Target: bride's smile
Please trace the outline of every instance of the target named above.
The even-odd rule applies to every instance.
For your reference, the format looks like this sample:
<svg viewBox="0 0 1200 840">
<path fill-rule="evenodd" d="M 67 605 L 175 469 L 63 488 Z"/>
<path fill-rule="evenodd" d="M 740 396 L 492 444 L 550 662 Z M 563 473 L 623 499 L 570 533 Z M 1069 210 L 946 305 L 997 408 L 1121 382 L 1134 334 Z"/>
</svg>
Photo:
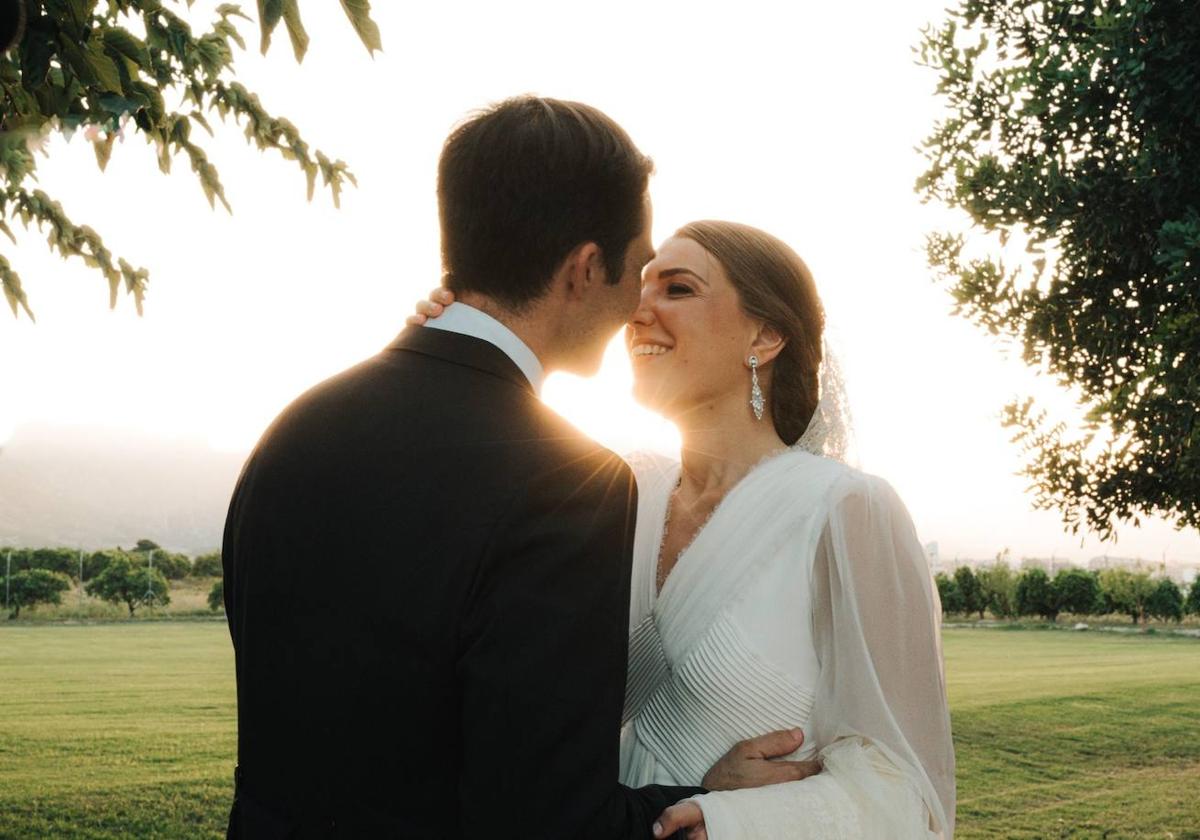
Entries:
<svg viewBox="0 0 1200 840">
<path fill-rule="evenodd" d="M 633 365 L 635 395 L 639 401 L 677 421 L 698 408 L 720 402 L 730 395 L 740 399 L 749 379 L 745 363 L 759 325 L 744 313 L 736 289 L 717 260 L 695 241 L 679 235 L 666 240 L 644 269 L 640 303 L 626 329 L 626 343 Z"/>
</svg>

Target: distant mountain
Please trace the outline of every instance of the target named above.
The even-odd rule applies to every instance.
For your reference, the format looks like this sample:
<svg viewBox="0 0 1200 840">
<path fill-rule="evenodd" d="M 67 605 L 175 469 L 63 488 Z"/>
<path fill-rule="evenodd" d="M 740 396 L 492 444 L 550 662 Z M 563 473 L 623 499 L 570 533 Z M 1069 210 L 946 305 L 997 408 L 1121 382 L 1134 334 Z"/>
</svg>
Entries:
<svg viewBox="0 0 1200 840">
<path fill-rule="evenodd" d="M 171 550 L 195 554 L 219 548 L 228 501 L 246 453 L 215 452 L 200 441 L 182 441 L 152 438 L 128 431 L 82 427 L 21 426 L 0 450 L 0 546 L 63 546 L 90 549 L 132 545 L 140 538 L 148 538 Z"/>
</svg>

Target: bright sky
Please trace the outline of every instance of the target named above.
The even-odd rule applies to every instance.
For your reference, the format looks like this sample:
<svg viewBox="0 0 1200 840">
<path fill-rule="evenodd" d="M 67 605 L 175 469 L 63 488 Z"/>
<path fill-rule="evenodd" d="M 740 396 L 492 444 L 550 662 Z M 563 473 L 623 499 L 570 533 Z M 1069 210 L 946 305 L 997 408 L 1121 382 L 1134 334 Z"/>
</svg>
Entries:
<svg viewBox="0 0 1200 840">
<path fill-rule="evenodd" d="M 222 174 L 235 215 L 210 211 L 184 159 L 169 178 L 158 174 L 151 149 L 131 130 L 102 176 L 85 139 L 53 140 L 39 182 L 76 220 L 96 227 L 114 253 L 152 270 L 145 318 L 138 319 L 128 298 L 110 313 L 100 274 L 50 254 L 36 231 L 4 250 L 23 278 L 39 323 L 7 320 L 0 328 L 6 383 L 0 406 L 0 442 L 26 421 L 132 427 L 154 435 L 205 439 L 220 449 L 247 449 L 278 410 L 303 389 L 383 347 L 440 274 L 434 187 L 437 154 L 450 127 L 472 109 L 520 91 L 581 100 L 608 111 L 658 164 L 652 184 L 656 241 L 692 218 L 724 218 L 758 225 L 790 242 L 814 271 L 849 382 L 862 466 L 889 479 L 909 505 L 923 541 L 938 541 L 942 556 L 989 557 L 1008 546 L 1015 554 L 1085 559 L 1098 553 L 1200 562 L 1200 537 L 1157 522 L 1123 530 L 1115 547 L 1066 535 L 1054 513 L 1031 513 L 1017 451 L 998 422 L 999 409 L 1013 396 L 1036 394 L 1057 412 L 1070 412 L 1070 400 L 973 326 L 951 315 L 948 295 L 929 278 L 921 245 L 925 233 L 953 222 L 943 209 L 921 206 L 911 187 L 923 163 L 914 149 L 938 115 L 933 75 L 912 62 L 920 26 L 942 17 L 943 0 L 871 4 L 743 2 L 609 2 L 602 5 L 514 1 L 374 5 L 386 52 L 370 60 L 335 3 L 302 3 L 312 44 L 303 65 L 295 65 L 282 26 L 270 55 L 239 54 L 239 77 L 272 111 L 294 121 L 311 144 L 347 161 L 361 182 L 334 211 L 326 191 L 306 205 L 303 176 L 291 163 L 250 149 L 231 124 L 206 145 Z M 615 345 L 593 381 L 555 375 L 546 387 L 546 401 L 615 449 L 672 446 L 672 427 L 631 402 L 628 363 Z M 213 4 L 197 2 L 190 18 L 203 30 Z M 247 42 L 257 44 L 256 26 L 245 26 Z"/>
</svg>

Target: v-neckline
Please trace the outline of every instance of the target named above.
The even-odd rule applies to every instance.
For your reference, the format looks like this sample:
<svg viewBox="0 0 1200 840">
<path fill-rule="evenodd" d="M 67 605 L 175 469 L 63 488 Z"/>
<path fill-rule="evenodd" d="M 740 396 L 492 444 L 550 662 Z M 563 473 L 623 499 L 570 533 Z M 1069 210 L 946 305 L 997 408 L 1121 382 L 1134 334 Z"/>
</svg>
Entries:
<svg viewBox="0 0 1200 840">
<path fill-rule="evenodd" d="M 660 605 L 692 549 L 731 497 L 738 493 L 754 475 L 760 473 L 761 469 L 795 451 L 790 447 L 770 454 L 761 459 L 725 493 L 678 554 L 660 589 L 657 582 L 659 566 L 671 508 L 671 497 L 680 480 L 682 469 L 682 462 L 674 464 L 673 481 L 668 482 L 669 489 L 663 510 L 659 518 L 656 548 L 651 565 L 649 580 L 651 596 L 651 614 L 658 615 Z"/>
</svg>

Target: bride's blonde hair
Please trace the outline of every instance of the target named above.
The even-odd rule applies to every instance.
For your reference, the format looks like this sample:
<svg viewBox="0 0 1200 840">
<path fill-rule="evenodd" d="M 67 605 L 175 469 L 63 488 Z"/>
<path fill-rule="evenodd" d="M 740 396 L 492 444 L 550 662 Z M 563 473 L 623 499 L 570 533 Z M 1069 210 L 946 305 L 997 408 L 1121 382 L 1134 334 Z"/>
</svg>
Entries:
<svg viewBox="0 0 1200 840">
<path fill-rule="evenodd" d="M 788 445 L 794 445 L 804 433 L 817 407 L 824 324 L 824 311 L 811 273 L 801 258 L 781 240 L 757 228 L 732 222 L 705 220 L 685 224 L 674 235 L 694 240 L 721 264 L 738 293 L 743 310 L 750 316 L 772 325 L 786 341 L 784 349 L 769 366 L 771 377 L 767 397 L 773 423 L 781 439 Z"/>
</svg>

